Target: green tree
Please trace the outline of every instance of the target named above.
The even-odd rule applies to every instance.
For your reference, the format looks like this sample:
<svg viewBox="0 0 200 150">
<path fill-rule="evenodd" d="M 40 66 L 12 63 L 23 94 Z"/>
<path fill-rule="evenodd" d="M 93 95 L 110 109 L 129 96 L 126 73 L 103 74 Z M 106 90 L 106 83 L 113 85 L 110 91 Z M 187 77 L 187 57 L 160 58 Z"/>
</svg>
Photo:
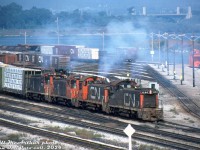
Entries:
<svg viewBox="0 0 200 150">
<path fill-rule="evenodd" d="M 0 8 L 2 9 L 0 10 L 1 14 L 0 17 L 1 15 L 0 19 L 2 23 L 1 24 L 2 27 L 7 28 L 19 28 L 21 25 L 20 21 L 22 21 L 21 15 L 22 13 L 22 8 L 21 6 L 16 4 L 17 3 L 12 3 L 8 5 Z"/>
</svg>

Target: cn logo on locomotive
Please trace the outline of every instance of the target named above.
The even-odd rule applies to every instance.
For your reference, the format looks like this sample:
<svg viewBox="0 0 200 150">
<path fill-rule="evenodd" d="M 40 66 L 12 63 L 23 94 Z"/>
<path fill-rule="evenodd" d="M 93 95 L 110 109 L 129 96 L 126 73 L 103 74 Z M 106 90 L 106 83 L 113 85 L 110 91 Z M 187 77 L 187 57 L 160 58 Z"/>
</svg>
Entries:
<svg viewBox="0 0 200 150">
<path fill-rule="evenodd" d="M 95 99 L 100 100 L 101 98 L 100 88 L 96 87 L 90 87 L 90 95 L 91 99 Z"/>
<path fill-rule="evenodd" d="M 130 107 L 132 103 L 133 108 L 134 107 L 136 107 L 135 94 L 125 93 L 124 94 L 124 106 Z M 139 107 L 139 104 L 138 105 Z"/>
</svg>

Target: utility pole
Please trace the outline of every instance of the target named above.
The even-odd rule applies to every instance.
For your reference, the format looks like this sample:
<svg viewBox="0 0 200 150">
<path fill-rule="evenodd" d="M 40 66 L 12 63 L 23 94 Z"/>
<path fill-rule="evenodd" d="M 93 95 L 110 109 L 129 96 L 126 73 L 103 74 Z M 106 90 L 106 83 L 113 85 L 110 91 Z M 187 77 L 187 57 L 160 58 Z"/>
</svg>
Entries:
<svg viewBox="0 0 200 150">
<path fill-rule="evenodd" d="M 154 46 L 153 43 L 154 45 L 153 33 L 152 34 L 152 40 L 151 47 L 151 51 L 152 63 L 153 61 L 154 50 Z"/>
<path fill-rule="evenodd" d="M 193 87 L 195 87 L 195 76 L 194 63 L 194 38 L 195 38 L 193 34 L 192 39 L 192 47 L 193 61 Z"/>
<path fill-rule="evenodd" d="M 159 38 L 159 62 L 158 67 L 159 69 L 160 61 L 160 30 L 159 32 L 159 36 L 158 34 Z"/>
<path fill-rule="evenodd" d="M 104 33 L 103 31 L 102 38 L 102 48 L 104 52 Z"/>
<path fill-rule="evenodd" d="M 25 42 L 26 45 L 27 41 L 26 43 L 26 38 L 27 34 L 26 36 L 26 30 L 24 35 L 25 37 L 24 41 L 25 39 L 24 43 Z"/>
<path fill-rule="evenodd" d="M 181 35 L 181 53 L 182 67 L 182 81 L 184 81 L 184 64 L 183 51 L 183 36 L 185 35 Z"/>
<path fill-rule="evenodd" d="M 167 62 L 166 60 L 167 66 L 167 75 L 169 75 L 169 58 L 168 45 L 168 33 L 165 33 L 166 37 L 166 43 L 167 57 Z"/>
<path fill-rule="evenodd" d="M 173 67 L 173 75 L 174 75 L 173 79 L 176 79 L 176 75 L 175 77 L 176 74 L 175 67 L 175 59 L 176 61 L 175 56 L 175 47 L 174 50 L 174 54 Z"/>
<path fill-rule="evenodd" d="M 60 42 L 59 37 L 59 25 L 58 21 L 59 23 L 58 16 L 56 21 L 57 25 L 57 44 L 61 43 Z"/>
</svg>

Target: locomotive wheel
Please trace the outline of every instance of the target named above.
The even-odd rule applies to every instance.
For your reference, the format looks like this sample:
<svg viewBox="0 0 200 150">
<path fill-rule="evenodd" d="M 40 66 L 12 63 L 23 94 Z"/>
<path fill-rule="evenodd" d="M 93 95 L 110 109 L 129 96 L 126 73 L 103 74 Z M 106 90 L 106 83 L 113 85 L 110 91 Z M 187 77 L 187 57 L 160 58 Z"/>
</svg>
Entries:
<svg viewBox="0 0 200 150">
<path fill-rule="evenodd" d="M 95 107 L 95 111 L 101 111 L 101 107 L 97 105 Z"/>
<path fill-rule="evenodd" d="M 67 100 L 66 98 L 64 104 L 68 107 L 72 107 L 73 106 L 71 102 L 72 101 Z"/>
<path fill-rule="evenodd" d="M 110 107 L 108 106 L 107 105 L 106 112 L 108 115 L 111 111 Z"/>
<path fill-rule="evenodd" d="M 56 97 L 52 98 L 54 97 L 50 98 L 52 99 L 52 103 L 57 104 L 57 98 Z"/>
<path fill-rule="evenodd" d="M 82 102 L 81 107 L 82 109 L 86 109 L 86 103 Z"/>
<path fill-rule="evenodd" d="M 80 106 L 80 102 L 76 99 L 73 99 L 71 102 L 73 106 L 78 107 Z"/>
<path fill-rule="evenodd" d="M 118 116 L 119 114 L 119 109 L 115 108 L 114 111 L 114 115 Z"/>
<path fill-rule="evenodd" d="M 80 105 L 78 100 L 76 100 L 75 105 L 75 107 L 79 107 Z"/>
<path fill-rule="evenodd" d="M 28 92 L 27 97 L 29 100 L 33 100 L 33 98 L 31 94 L 29 93 Z"/>
<path fill-rule="evenodd" d="M 45 101 L 45 99 L 43 95 L 40 95 L 39 97 L 40 101 Z"/>
<path fill-rule="evenodd" d="M 110 105 L 109 107 L 108 103 L 104 103 L 102 107 L 103 112 L 104 112 L 108 114 L 111 112 Z"/>
</svg>

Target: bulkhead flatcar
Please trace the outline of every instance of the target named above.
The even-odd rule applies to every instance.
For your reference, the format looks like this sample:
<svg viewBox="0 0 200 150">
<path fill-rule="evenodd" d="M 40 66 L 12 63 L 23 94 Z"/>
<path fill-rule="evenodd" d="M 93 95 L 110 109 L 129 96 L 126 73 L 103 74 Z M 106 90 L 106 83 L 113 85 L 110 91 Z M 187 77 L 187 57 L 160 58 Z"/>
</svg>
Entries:
<svg viewBox="0 0 200 150">
<path fill-rule="evenodd" d="M 7 92 L 13 93 L 15 94 L 26 95 L 27 87 L 29 81 L 29 77 L 33 75 L 40 75 L 41 73 L 41 71 L 36 69 L 32 69 L 26 68 L 17 67 L 10 65 L 2 65 L 0 66 L 1 78 L 1 85 L 2 91 Z"/>
</svg>

